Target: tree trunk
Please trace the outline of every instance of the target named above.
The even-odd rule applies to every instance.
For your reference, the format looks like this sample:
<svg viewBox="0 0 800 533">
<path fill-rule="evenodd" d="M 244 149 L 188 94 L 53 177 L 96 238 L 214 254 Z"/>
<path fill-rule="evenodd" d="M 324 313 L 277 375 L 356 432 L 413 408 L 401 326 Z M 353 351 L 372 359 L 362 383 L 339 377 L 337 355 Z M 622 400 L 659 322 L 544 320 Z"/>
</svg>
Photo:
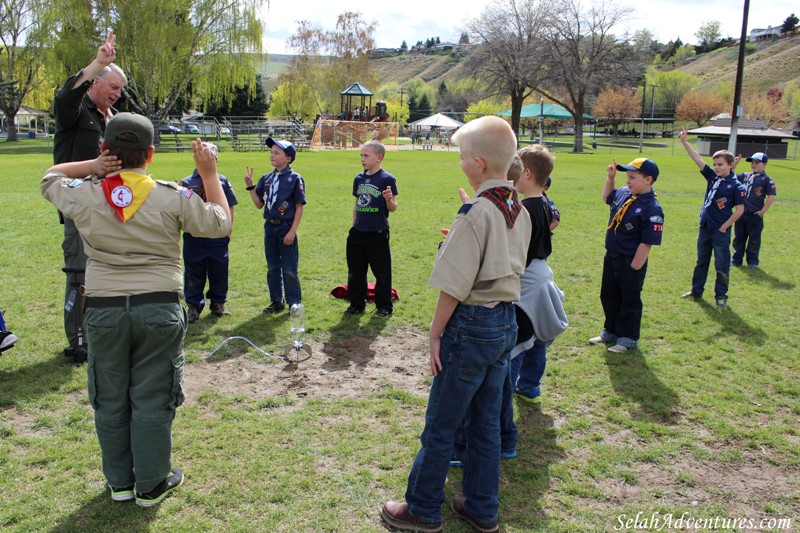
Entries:
<svg viewBox="0 0 800 533">
<path fill-rule="evenodd" d="M 520 95 L 512 95 L 511 122 L 511 126 L 515 136 L 519 139 L 520 118 L 523 99 Z"/>
<path fill-rule="evenodd" d="M 575 138 L 573 150 L 574 153 L 583 153 L 583 114 L 582 110 L 575 110 L 577 111 L 574 116 L 575 126 Z"/>
<path fill-rule="evenodd" d="M 18 142 L 18 132 L 17 127 L 15 123 L 15 118 L 18 110 L 7 110 L 7 119 L 8 129 L 6 142 Z"/>
</svg>

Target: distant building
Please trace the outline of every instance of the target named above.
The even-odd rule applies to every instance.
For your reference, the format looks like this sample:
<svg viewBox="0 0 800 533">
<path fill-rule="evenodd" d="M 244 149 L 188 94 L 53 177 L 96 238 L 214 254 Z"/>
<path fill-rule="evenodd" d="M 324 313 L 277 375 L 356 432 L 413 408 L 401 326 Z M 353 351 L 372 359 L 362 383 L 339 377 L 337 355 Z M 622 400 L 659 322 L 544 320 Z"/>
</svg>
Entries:
<svg viewBox="0 0 800 533">
<path fill-rule="evenodd" d="M 752 29 L 748 37 L 748 41 L 751 42 L 761 41 L 781 36 L 781 27 L 775 27 L 769 26 L 765 29 L 757 28 Z"/>
<path fill-rule="evenodd" d="M 751 154 L 755 152 L 762 152 L 767 154 L 770 159 L 786 159 L 788 151 L 788 146 L 783 140 L 795 138 L 793 136 L 778 130 L 768 128 L 766 122 L 759 120 L 744 120 L 740 119 L 737 124 L 737 143 L 735 153 L 740 154 Z M 699 154 L 709 156 L 719 150 L 727 149 L 731 133 L 731 118 L 714 120 L 710 126 L 689 130 L 689 133 L 697 135 L 697 150 Z"/>
</svg>

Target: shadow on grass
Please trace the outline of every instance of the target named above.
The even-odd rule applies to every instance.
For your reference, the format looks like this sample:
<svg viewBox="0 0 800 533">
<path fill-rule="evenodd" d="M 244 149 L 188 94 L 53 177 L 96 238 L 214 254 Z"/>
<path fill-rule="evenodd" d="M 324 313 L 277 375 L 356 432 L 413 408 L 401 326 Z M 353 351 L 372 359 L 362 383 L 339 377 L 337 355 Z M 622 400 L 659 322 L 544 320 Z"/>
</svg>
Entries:
<svg viewBox="0 0 800 533">
<path fill-rule="evenodd" d="M 784 281 L 766 272 L 760 268 L 751 269 L 749 268 L 744 268 L 743 271 L 747 275 L 754 281 L 769 283 L 772 288 L 779 290 L 791 290 L 795 288 L 795 283 Z"/>
<path fill-rule="evenodd" d="M 735 336 L 743 342 L 757 347 L 767 341 L 767 336 L 764 330 L 760 328 L 751 326 L 746 322 L 731 308 L 724 310 L 718 308 L 710 303 L 703 300 L 698 300 L 697 303 L 709 317 L 720 325 L 721 329 L 720 333 Z M 715 332 L 710 335 L 716 337 L 720 334 Z M 745 305 L 744 301 L 740 305 Z"/>
<path fill-rule="evenodd" d="M 66 533 L 98 531 L 111 531 L 146 532 L 151 530 L 151 524 L 158 516 L 155 510 L 146 510 L 139 507 L 133 502 L 112 502 L 107 489 L 61 520 L 48 531 L 52 533 Z"/>
<path fill-rule="evenodd" d="M 342 314 L 340 320 L 330 329 L 328 338 L 323 345 L 323 350 L 328 359 L 322 366 L 327 371 L 340 371 L 350 369 L 353 363 L 358 366 L 365 366 L 373 360 L 376 354 L 372 346 L 374 342 L 381 334 L 385 328 L 389 319 L 370 315 L 366 323 L 362 324 L 361 319 L 363 315 L 348 315 Z M 371 306 L 368 306 L 365 314 L 371 313 Z"/>
<path fill-rule="evenodd" d="M 28 366 L 22 366 L 0 372 L 0 380 L 4 384 L 0 388 L 0 406 L 15 405 L 25 405 L 35 398 L 49 394 L 59 390 L 63 384 L 73 379 L 74 375 L 72 368 L 65 365 L 72 360 L 63 356 L 63 351 L 55 352 L 56 357 Z M 86 368 L 82 366 L 83 377 L 85 378 Z"/>
<path fill-rule="evenodd" d="M 658 376 L 650 369 L 641 351 L 635 349 L 622 354 L 618 354 L 606 351 L 605 358 L 613 388 L 619 396 L 637 404 L 640 408 L 631 414 L 636 418 L 644 418 L 658 423 L 675 424 L 679 415 L 678 404 L 679 399 L 677 394 L 660 380 Z"/>
<path fill-rule="evenodd" d="M 188 349 L 196 349 L 200 344 L 217 341 L 211 351 L 227 338 L 240 336 L 246 338 L 255 345 L 267 351 L 270 346 L 275 347 L 282 356 L 284 346 L 291 345 L 288 311 L 274 315 L 262 313 L 258 313 L 246 321 L 233 321 L 231 317 L 216 317 L 205 311 L 197 322 L 190 324 L 186 336 L 185 344 Z M 251 346 L 242 340 L 233 340 L 224 346 L 212 359 L 242 355 L 253 349 Z M 202 355 L 208 356 L 209 352 Z"/>
<path fill-rule="evenodd" d="M 567 456 L 557 442 L 557 431 L 554 420 L 549 414 L 542 412 L 540 403 L 528 404 L 517 400 L 515 406 L 519 437 L 517 444 L 518 457 L 501 462 L 500 511 L 500 523 L 514 524 L 515 530 L 524 531 L 546 531 L 555 529 L 549 525 L 548 509 L 544 508 L 544 497 L 550 490 L 551 466 L 560 462 Z M 451 522 L 456 520 L 454 515 L 447 520 Z"/>
</svg>

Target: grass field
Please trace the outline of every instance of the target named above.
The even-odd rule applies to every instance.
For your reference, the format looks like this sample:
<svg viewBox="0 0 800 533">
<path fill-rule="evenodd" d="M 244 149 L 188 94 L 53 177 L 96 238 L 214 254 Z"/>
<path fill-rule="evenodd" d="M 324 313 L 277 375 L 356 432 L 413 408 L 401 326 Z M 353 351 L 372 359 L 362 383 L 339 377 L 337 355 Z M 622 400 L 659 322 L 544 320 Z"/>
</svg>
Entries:
<svg viewBox="0 0 800 533">
<path fill-rule="evenodd" d="M 550 348 L 541 404 L 518 406 L 519 458 L 502 463 L 500 529 L 507 532 L 624 530 L 654 516 L 674 516 L 667 530 L 692 530 L 704 520 L 753 520 L 734 529 L 795 530 L 800 508 L 800 387 L 797 211 L 800 207 L 800 161 L 771 161 L 766 169 L 778 183 L 778 199 L 767 215 L 760 270 L 732 269 L 728 312 L 717 311 L 709 294 L 699 303 L 678 298 L 690 285 L 704 182 L 679 144 L 646 152 L 662 169 L 656 188 L 666 215 L 663 245 L 653 249 L 643 296 L 645 308 L 640 350 L 617 356 L 585 342 L 603 326 L 599 294 L 607 207 L 599 200 L 607 166 L 613 157 L 625 163 L 639 155 L 637 150 L 606 149 L 595 154 L 558 153 L 551 192 L 562 213 L 550 263 L 565 294 L 570 327 Z M 0 307 L 20 342 L 0 357 L 0 529 L 7 531 L 158 531 L 385 532 L 377 512 L 383 500 L 403 498 L 408 470 L 419 447 L 426 397 L 388 383 L 369 396 L 343 399 L 293 396 L 289 391 L 265 399 L 234 391 L 207 391 L 188 400 L 175 419 L 173 462 L 187 471 L 187 483 L 153 511 L 111 502 L 100 469 L 100 454 L 85 390 L 85 368 L 63 367 L 61 241 L 56 212 L 39 194 L 38 182 L 51 160 L 44 140 L 0 145 L 0 231 L 4 244 L 0 262 Z M 381 338 L 416 330 L 423 336 L 434 306 L 435 292 L 427 283 L 442 228 L 449 226 L 459 205 L 456 188 L 467 185 L 458 168 L 458 153 L 400 151 L 388 154 L 384 167 L 398 177 L 399 210 L 391 217 L 395 284 L 401 298 L 384 326 L 367 316 L 353 322 L 341 322 L 343 303 L 328 296 L 333 287 L 346 281 L 345 238 L 352 216 L 351 182 L 360 167 L 357 152 L 300 153 L 294 168 L 305 177 L 309 202 L 300 229 L 300 271 L 309 337 L 322 343 L 332 336 L 362 338 L 367 349 Z M 217 322 L 202 320 L 190 329 L 186 345 L 191 367 L 229 335 L 244 335 L 269 352 L 287 345 L 286 318 L 267 318 L 260 311 L 267 303 L 262 220 L 242 188 L 243 167 L 254 166 L 258 176 L 269 170 L 266 153 L 220 153 L 220 169 L 235 185 L 239 198 L 231 247 L 230 308 L 235 315 Z M 190 154 L 158 154 L 150 170 L 157 179 L 179 179 L 193 170 Z M 230 354 L 294 372 L 296 368 L 241 349 Z M 445 508 L 445 532 L 470 531 Z M 452 472 L 447 489 L 448 499 L 459 485 L 461 472 Z M 416 364 L 425 369 L 428 354 L 419 352 Z M 393 358 L 391 347 L 374 358 Z"/>
</svg>

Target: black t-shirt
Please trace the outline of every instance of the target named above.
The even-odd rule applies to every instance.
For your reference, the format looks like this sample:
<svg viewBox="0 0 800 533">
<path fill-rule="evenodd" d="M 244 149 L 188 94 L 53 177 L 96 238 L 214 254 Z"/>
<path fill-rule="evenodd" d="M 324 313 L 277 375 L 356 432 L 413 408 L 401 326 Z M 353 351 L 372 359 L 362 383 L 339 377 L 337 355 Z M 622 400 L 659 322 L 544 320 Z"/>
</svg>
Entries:
<svg viewBox="0 0 800 533">
<path fill-rule="evenodd" d="M 552 252 L 551 236 L 550 225 L 552 221 L 552 212 L 547 198 L 543 197 L 529 197 L 522 200 L 522 204 L 526 209 L 530 215 L 532 226 L 531 238 L 527 254 L 526 264 L 529 265 L 533 259 L 546 259 Z"/>
</svg>

